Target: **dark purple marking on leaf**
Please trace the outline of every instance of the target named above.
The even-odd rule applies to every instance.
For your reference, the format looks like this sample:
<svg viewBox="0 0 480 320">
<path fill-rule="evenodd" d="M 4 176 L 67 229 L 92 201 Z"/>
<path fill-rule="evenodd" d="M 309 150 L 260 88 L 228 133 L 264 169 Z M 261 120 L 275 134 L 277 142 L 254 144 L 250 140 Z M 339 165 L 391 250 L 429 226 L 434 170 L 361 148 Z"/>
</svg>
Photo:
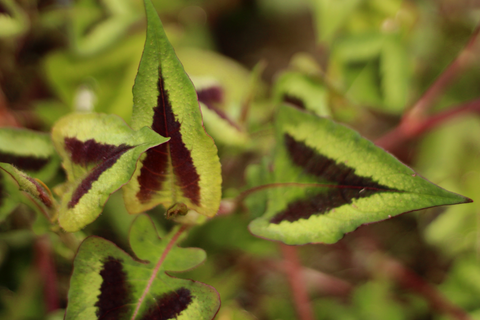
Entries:
<svg viewBox="0 0 480 320">
<path fill-rule="evenodd" d="M 47 165 L 50 160 L 50 157 L 23 156 L 11 154 L 0 152 L 0 162 L 8 163 L 13 165 L 20 170 L 31 171 L 35 172 L 40 170 Z"/>
<path fill-rule="evenodd" d="M 285 93 L 282 97 L 282 101 L 287 103 L 297 108 L 302 110 L 306 110 L 306 108 L 304 102 L 299 98 Z"/>
<path fill-rule="evenodd" d="M 26 177 L 30 182 L 34 184 L 36 189 L 39 194 L 40 195 L 38 195 L 43 204 L 48 208 L 52 208 L 53 204 L 50 196 L 48 193 L 40 183 L 34 179 L 30 177 Z"/>
<path fill-rule="evenodd" d="M 123 260 L 109 256 L 103 262 L 103 266 L 100 275 L 103 279 L 100 289 L 100 294 L 97 296 L 98 300 L 94 305 L 98 308 L 96 314 L 99 320 L 114 320 L 121 319 L 127 312 L 131 310 L 131 306 L 132 300 L 130 294 L 132 289 L 127 280 L 127 275 L 123 269 Z"/>
<path fill-rule="evenodd" d="M 387 187 L 374 181 L 369 177 L 364 177 L 356 175 L 354 169 L 318 153 L 303 142 L 295 140 L 291 135 L 285 134 L 285 145 L 289 155 L 293 163 L 303 168 L 305 172 L 327 181 L 337 183 L 337 187 L 331 188 L 327 191 L 295 201 L 289 204 L 286 209 L 275 215 L 269 222 L 278 224 L 284 220 L 292 222 L 301 219 L 307 219 L 313 215 L 323 214 L 333 209 L 346 204 L 351 204 L 354 199 L 369 197 L 374 194 L 384 192 L 398 192 L 398 190 Z"/>
<path fill-rule="evenodd" d="M 146 313 L 140 320 L 159 320 L 176 319 L 189 305 L 193 300 L 190 290 L 182 287 L 174 291 L 165 294 L 161 296 L 156 299 L 156 303 L 149 308 Z"/>
<path fill-rule="evenodd" d="M 116 162 L 124 153 L 133 148 L 134 147 L 123 144 L 117 147 L 104 157 L 104 161 L 100 163 L 96 166 L 93 169 L 82 182 L 78 185 L 77 189 L 73 192 L 72 197 L 68 204 L 68 208 L 71 209 L 78 203 L 82 196 L 86 194 L 90 189 L 93 183 L 99 178 L 102 173 L 114 165 Z"/>
<path fill-rule="evenodd" d="M 197 91 L 197 96 L 199 101 L 205 103 L 205 104 L 210 103 L 223 103 L 224 99 L 223 89 L 219 86 L 212 86 L 207 88 L 201 89 Z"/>
<path fill-rule="evenodd" d="M 239 125 L 229 118 L 227 114 L 222 110 L 215 106 L 223 102 L 223 91 L 221 87 L 213 86 L 208 88 L 197 91 L 198 101 L 202 102 L 209 109 L 215 112 L 219 117 L 223 119 L 239 131 L 243 131 L 242 130 Z"/>
<path fill-rule="evenodd" d="M 66 137 L 64 140 L 65 148 L 70 155 L 72 162 L 78 165 L 85 167 L 89 165 L 98 163 L 106 159 L 118 146 L 100 143 L 99 143 L 92 139 L 81 141 L 74 137 Z"/>
<path fill-rule="evenodd" d="M 200 178 L 193 163 L 190 151 L 186 147 L 181 137 L 180 128 L 181 124 L 175 119 L 169 99 L 168 93 L 164 88 L 163 79 L 160 72 L 158 83 L 159 94 L 157 100 L 157 105 L 154 109 L 152 128 L 154 131 L 165 137 L 171 137 L 168 142 L 148 150 L 138 177 L 138 181 L 140 188 L 136 196 L 142 204 L 148 202 L 155 193 L 162 188 L 162 183 L 167 179 L 170 156 L 174 176 L 178 179 L 176 183 L 182 189 L 183 195 L 196 205 L 200 205 L 200 188 L 198 183 Z"/>
</svg>

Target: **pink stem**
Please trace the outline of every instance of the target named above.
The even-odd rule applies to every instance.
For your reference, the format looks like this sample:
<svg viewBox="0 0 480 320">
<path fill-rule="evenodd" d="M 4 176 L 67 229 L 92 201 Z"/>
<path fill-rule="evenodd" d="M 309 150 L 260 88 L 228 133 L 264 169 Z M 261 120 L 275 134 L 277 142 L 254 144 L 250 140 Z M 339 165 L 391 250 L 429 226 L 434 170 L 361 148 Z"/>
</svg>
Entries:
<svg viewBox="0 0 480 320">
<path fill-rule="evenodd" d="M 399 285 L 423 297 L 430 305 L 432 309 L 440 313 L 448 315 L 452 317 L 452 319 L 463 320 L 473 320 L 465 311 L 452 303 L 439 292 L 435 287 L 431 285 L 411 270 L 405 267 L 395 260 L 386 258 L 381 264 L 380 268 L 392 278 L 397 281 Z"/>
<path fill-rule="evenodd" d="M 285 270 L 292 292 L 294 302 L 298 317 L 301 320 L 314 320 L 314 314 L 310 303 L 309 298 L 302 275 L 302 266 L 298 258 L 297 247 L 283 244 L 279 244 L 285 261 Z"/>
<path fill-rule="evenodd" d="M 50 241 L 48 236 L 43 236 L 36 239 L 35 244 L 35 252 L 36 254 L 35 258 L 36 264 L 40 274 L 43 281 L 43 285 L 44 299 L 47 313 L 50 313 L 60 308 L 58 295 L 57 288 L 57 278 L 54 260 L 52 254 Z"/>
<path fill-rule="evenodd" d="M 376 141 L 377 145 L 385 149 L 390 151 L 395 149 L 395 147 L 410 139 L 417 137 L 437 127 L 446 121 L 463 114 L 473 112 L 480 112 L 480 98 L 463 104 L 456 106 L 424 119 L 420 121 L 409 122 L 403 121 L 394 129 Z"/>
<path fill-rule="evenodd" d="M 404 142 L 427 131 L 448 119 L 462 113 L 471 111 L 472 107 L 467 104 L 456 108 L 442 113 L 436 116 L 428 117 L 427 112 L 433 105 L 436 99 L 444 92 L 447 87 L 457 76 L 462 71 L 474 60 L 476 48 L 475 47 L 480 31 L 480 25 L 478 25 L 465 47 L 454 60 L 404 116 L 398 126 L 376 141 L 377 145 L 385 149 L 390 151 L 394 150 Z"/>
<path fill-rule="evenodd" d="M 433 104 L 436 99 L 444 92 L 446 87 L 456 78 L 459 73 L 465 69 L 472 61 L 475 56 L 475 44 L 480 31 L 480 25 L 478 25 L 474 31 L 467 44 L 463 50 L 458 55 L 455 59 L 447 68 L 436 80 L 415 104 L 407 114 L 407 118 L 412 117 L 416 117 L 424 115 Z"/>
<path fill-rule="evenodd" d="M 155 267 L 142 295 L 137 301 L 135 310 L 131 318 L 133 320 L 137 317 L 139 310 L 155 279 L 159 271 L 161 266 L 166 258 L 168 254 L 175 244 L 182 233 L 187 229 L 187 225 L 182 225 L 180 228 L 169 241 Z"/>
</svg>

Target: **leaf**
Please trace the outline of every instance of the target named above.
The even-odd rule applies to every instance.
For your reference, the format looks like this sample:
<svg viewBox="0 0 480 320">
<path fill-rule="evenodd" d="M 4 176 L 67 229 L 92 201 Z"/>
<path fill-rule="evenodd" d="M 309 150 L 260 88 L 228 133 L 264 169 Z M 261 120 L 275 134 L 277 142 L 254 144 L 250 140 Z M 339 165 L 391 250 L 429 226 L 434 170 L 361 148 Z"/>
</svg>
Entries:
<svg viewBox="0 0 480 320">
<path fill-rule="evenodd" d="M 25 129 L 11 128 L 0 128 L 0 162 L 8 163 L 25 172 L 33 177 L 46 181 L 50 179 L 56 172 L 58 168 L 59 160 L 49 136 L 50 135 Z"/>
<path fill-rule="evenodd" d="M 59 222 L 63 229 L 69 232 L 77 231 L 96 219 L 100 213 L 109 195 L 128 182 L 134 172 L 137 160 L 144 151 L 169 140 L 158 135 L 149 128 L 145 128 L 135 131 L 128 127 L 122 119 L 114 115 L 109 115 L 92 113 L 90 114 L 71 114 L 59 120 L 52 130 L 52 135 L 55 146 L 63 160 L 63 166 L 67 173 L 68 182 L 63 186 L 62 200 L 59 210 Z"/>
<path fill-rule="evenodd" d="M 21 199 L 16 199 L 16 190 L 23 191 L 34 204 L 49 218 L 54 215 L 56 207 L 56 202 L 49 190 L 42 182 L 31 177 L 9 164 L 4 163 L 0 163 L 0 169 L 10 176 L 16 182 L 16 186 L 12 185 L 12 181 L 3 173 L 3 181 L 0 182 L 0 221 L 4 219 L 15 207 Z M 5 188 L 3 193 L 1 187 Z M 13 198 L 13 200 L 6 199 L 8 198 Z M 10 212 L 7 208 L 11 208 Z"/>
<path fill-rule="evenodd" d="M 182 237 L 183 227 L 176 227 L 163 239 L 159 238 L 150 218 L 141 214 L 134 222 L 130 232 L 130 244 L 138 259 L 134 259 L 109 241 L 93 236 L 86 239 L 80 247 L 74 262 L 74 268 L 70 284 L 66 319 L 86 320 L 99 319 L 131 320 L 164 319 L 213 319 L 220 306 L 219 296 L 215 289 L 209 286 L 195 281 L 171 277 L 165 272 L 182 272 L 196 267 L 205 260 L 206 255 L 203 250 L 196 248 L 180 248 L 175 245 Z"/>
<path fill-rule="evenodd" d="M 384 220 L 405 212 L 437 206 L 471 202 L 468 198 L 447 191 L 422 178 L 395 158 L 359 135 L 354 131 L 325 118 L 320 118 L 288 106 L 281 106 L 276 122 L 277 147 L 274 158 L 274 171 L 277 187 L 269 190 L 269 200 L 267 210 L 263 216 L 251 222 L 250 227 L 251 232 L 258 236 L 291 244 L 302 244 L 314 242 L 333 243 L 363 224 Z"/>
<path fill-rule="evenodd" d="M 336 33 L 343 25 L 348 18 L 362 1 L 360 0 L 317 0 L 313 2 L 315 10 L 316 21 L 316 30 L 320 41 L 330 43 L 333 39 Z"/>
<path fill-rule="evenodd" d="M 377 32 L 371 32 L 347 37 L 337 45 L 332 56 L 334 63 L 339 64 L 349 96 L 358 102 L 383 111 L 396 114 L 402 113 L 407 102 L 410 77 L 410 69 L 408 57 L 398 34 L 385 34 Z"/>
<path fill-rule="evenodd" d="M 47 134 L 24 129 L 12 128 L 0 128 L 0 170 L 0 189 L 0 221 L 4 219 L 24 200 L 19 190 L 25 191 L 34 199 L 36 203 L 42 203 L 41 197 L 47 197 L 44 193 L 45 189 L 36 179 L 40 179 L 44 181 L 51 179 L 58 169 L 59 161 L 50 138 Z"/>
<path fill-rule="evenodd" d="M 0 221 L 3 221 L 17 206 L 21 201 L 20 196 L 18 191 L 18 187 L 12 177 L 4 170 L 0 170 Z M 5 164 L 0 163 L 0 168 Z"/>
<path fill-rule="evenodd" d="M 71 26 L 72 35 L 71 37 L 74 48 L 80 55 L 93 55 L 113 44 L 127 32 L 130 25 L 139 19 L 141 15 L 132 4 L 132 2 L 127 0 L 103 0 L 97 1 L 81 0 L 75 2 L 71 21 Z"/>
<path fill-rule="evenodd" d="M 298 107 L 298 108 L 311 111 L 320 116 L 330 116 L 330 111 L 327 102 L 328 97 L 326 88 L 317 80 L 312 77 L 303 74 L 299 72 L 284 72 L 277 80 L 275 84 L 274 99 L 276 105 L 286 102 Z"/>
<path fill-rule="evenodd" d="M 240 125 L 233 121 L 225 111 L 220 107 L 224 102 L 224 90 L 217 82 L 204 79 L 197 79 L 196 84 L 197 96 L 200 103 L 203 118 L 205 127 L 208 133 L 213 137 L 215 141 L 226 145 L 239 146 L 245 146 L 249 139 L 247 132 Z"/>
<path fill-rule="evenodd" d="M 133 91 L 134 97 L 134 107 L 132 117 L 132 126 L 135 130 L 143 126 L 149 126 L 160 135 L 171 138 L 168 143 L 147 151 L 142 157 L 134 176 L 124 189 L 124 198 L 129 213 L 140 213 L 159 204 L 169 207 L 181 202 L 190 209 L 209 217 L 215 215 L 219 208 L 221 195 L 221 177 L 220 166 L 216 147 L 211 137 L 207 135 L 202 125 L 202 119 L 195 90 L 177 57 L 166 36 L 159 18 L 150 1 L 145 1 L 148 25 L 145 47 Z"/>
<path fill-rule="evenodd" d="M 95 96 L 95 102 L 94 106 L 96 112 L 111 113 L 118 115 L 128 122 L 131 116 L 133 95 L 131 91 L 138 68 L 138 62 L 141 57 L 144 36 L 134 35 L 98 54 L 87 58 L 77 56 L 68 51 L 57 51 L 48 55 L 44 63 L 44 67 L 49 85 L 63 103 L 63 109 L 78 110 L 79 92 L 84 87 L 91 89 Z M 57 117 L 53 120 L 58 120 L 58 110 Z"/>
<path fill-rule="evenodd" d="M 391 112 L 398 113 L 402 113 L 407 103 L 409 79 L 410 71 L 409 73 L 408 57 L 406 52 L 400 41 L 399 37 L 391 36 L 386 38 L 381 54 L 380 65 L 382 77 L 382 87 L 384 102 L 384 109 Z"/>
<path fill-rule="evenodd" d="M 5 38 L 19 36 L 26 32 L 29 28 L 29 20 L 27 15 L 22 8 L 18 5 L 16 1 L 12 0 L 0 0 L 0 38 Z"/>
</svg>

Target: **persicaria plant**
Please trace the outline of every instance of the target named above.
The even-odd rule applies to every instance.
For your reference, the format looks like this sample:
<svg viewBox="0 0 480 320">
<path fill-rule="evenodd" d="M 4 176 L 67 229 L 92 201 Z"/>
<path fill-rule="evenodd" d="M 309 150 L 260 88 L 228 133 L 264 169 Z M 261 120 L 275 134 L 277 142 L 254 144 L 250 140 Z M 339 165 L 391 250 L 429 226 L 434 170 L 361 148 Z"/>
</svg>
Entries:
<svg viewBox="0 0 480 320">
<path fill-rule="evenodd" d="M 179 278 L 170 274 L 192 270 L 207 259 L 205 250 L 178 246 L 187 236 L 216 215 L 250 213 L 248 229 L 254 235 L 268 241 L 280 242 L 286 256 L 296 254 L 293 246 L 315 243 L 333 244 L 362 225 L 393 218 L 403 213 L 432 207 L 472 202 L 469 198 L 448 191 L 426 180 L 387 152 L 346 126 L 334 122 L 326 109 L 313 108 L 308 100 L 284 90 L 275 107 L 273 148 L 260 164 L 250 165 L 246 171 L 247 186 L 232 197 L 222 196 L 222 171 L 214 139 L 233 134 L 239 146 L 250 138 L 244 129 L 216 105 L 222 101 L 222 87 L 216 82 L 198 81 L 195 88 L 166 36 L 161 22 L 150 0 L 145 0 L 148 25 L 144 49 L 133 89 L 133 111 L 129 125 L 117 115 L 89 112 L 69 114 L 57 121 L 49 135 L 19 128 L 0 128 L 0 217 L 3 221 L 22 202 L 39 214 L 32 230 L 38 234 L 49 234 L 76 248 L 76 241 L 82 240 L 75 255 L 64 319 L 213 319 L 220 309 L 220 296 L 214 287 L 198 281 Z M 120 188 L 127 213 L 138 216 L 132 222 L 129 233 L 130 252 L 99 236 L 82 237 L 82 231 L 99 217 L 109 197 Z M 47 184 L 58 172 L 61 164 L 67 179 L 50 190 Z M 154 216 L 151 210 L 159 206 L 165 210 L 165 217 Z M 296 278 L 293 270 L 291 281 L 292 289 L 305 279 Z M 304 308 L 298 307 L 299 318 L 306 319 Z M 301 296 L 294 301 L 301 306 Z"/>
</svg>

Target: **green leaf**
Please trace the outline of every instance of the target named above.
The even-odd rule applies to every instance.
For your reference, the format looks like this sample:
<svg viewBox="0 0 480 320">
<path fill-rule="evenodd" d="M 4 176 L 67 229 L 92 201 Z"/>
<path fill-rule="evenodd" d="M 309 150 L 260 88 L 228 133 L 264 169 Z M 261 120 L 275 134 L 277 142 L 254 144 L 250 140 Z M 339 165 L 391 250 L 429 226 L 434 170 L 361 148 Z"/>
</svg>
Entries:
<svg viewBox="0 0 480 320">
<path fill-rule="evenodd" d="M 42 133 L 25 129 L 11 128 L 0 128 L 0 162 L 8 163 L 25 172 L 33 177 L 46 181 L 50 179 L 57 172 L 59 161 L 49 135 Z"/>
<path fill-rule="evenodd" d="M 198 100 L 200 104 L 205 127 L 207 132 L 213 137 L 215 141 L 227 145 L 243 147 L 249 142 L 249 137 L 245 129 L 233 120 L 231 118 L 223 108 L 224 102 L 224 91 L 222 86 L 213 80 L 202 78 L 195 78 L 194 81 L 197 93 Z"/>
<path fill-rule="evenodd" d="M 29 22 L 27 14 L 23 10 L 14 0 L 0 0 L 0 7 L 3 7 L 4 11 L 0 13 L 0 38 L 4 38 L 17 36 L 21 35 L 27 31 L 29 27 Z"/>
<path fill-rule="evenodd" d="M 377 32 L 371 32 L 363 34 L 351 36 L 338 43 L 334 51 L 332 60 L 340 69 L 350 97 L 358 102 L 383 111 L 398 114 L 403 112 L 407 102 L 410 77 L 410 68 L 407 54 L 398 34 L 385 34 Z"/>
<path fill-rule="evenodd" d="M 357 7 L 362 1 L 360 0 L 315 0 L 313 2 L 315 10 L 316 21 L 316 30 L 320 41 L 330 43 L 333 39 L 336 33 L 344 24 Z"/>
<path fill-rule="evenodd" d="M 142 212 L 160 204 L 169 207 L 181 203 L 185 204 L 188 208 L 206 216 L 214 216 L 219 208 L 221 196 L 221 173 L 217 150 L 212 138 L 207 135 L 202 125 L 202 119 L 195 89 L 184 70 L 166 36 L 159 18 L 150 1 L 145 0 L 147 16 L 147 37 L 144 51 L 133 90 L 134 106 L 132 117 L 132 126 L 135 130 L 146 125 L 163 136 L 172 138 L 168 143 L 150 150 L 143 155 L 132 180 L 124 187 L 124 196 L 127 208 L 132 213 Z"/>
<path fill-rule="evenodd" d="M 17 206 L 21 201 L 18 186 L 13 178 L 4 170 L 0 170 L 0 221 L 3 221 Z M 3 168 L 4 163 L 0 163 L 0 168 Z"/>
<path fill-rule="evenodd" d="M 0 221 L 10 214 L 24 198 L 18 191 L 26 191 L 33 199 L 40 200 L 36 197 L 47 197 L 43 192 L 45 189 L 36 179 L 47 181 L 56 173 L 59 165 L 59 161 L 49 135 L 42 133 L 24 129 L 12 128 L 0 128 L 0 170 L 0 189 Z"/>
<path fill-rule="evenodd" d="M 52 135 L 55 146 L 63 160 L 63 166 L 67 173 L 68 182 L 62 187 L 62 199 L 59 211 L 59 222 L 63 229 L 70 232 L 78 231 L 90 222 L 94 221 L 101 211 L 109 195 L 128 182 L 134 172 L 137 161 L 141 154 L 148 149 L 168 141 L 168 138 L 161 137 L 150 129 L 145 127 L 135 131 L 128 127 L 122 119 L 114 115 L 109 115 L 93 113 L 89 114 L 71 114 L 61 119 L 52 129 Z"/>
<path fill-rule="evenodd" d="M 318 117 L 287 106 L 282 106 L 276 119 L 277 128 L 276 132 L 277 146 L 274 158 L 274 169 L 276 188 L 269 189 L 269 202 L 265 214 L 250 224 L 250 230 L 258 236 L 291 244 L 303 244 L 313 242 L 334 243 L 361 225 L 390 218 L 402 213 L 436 206 L 472 202 L 468 198 L 446 191 L 421 177 L 392 156 L 351 130 L 328 119 Z"/>
<path fill-rule="evenodd" d="M 44 68 L 51 88 L 63 103 L 63 108 L 72 111 L 80 109 L 79 98 L 82 91 L 90 90 L 94 97 L 93 106 L 95 111 L 118 115 L 128 122 L 131 116 L 133 95 L 131 91 L 138 68 L 138 62 L 141 57 L 144 37 L 140 35 L 133 35 L 102 53 L 86 58 L 75 55 L 68 51 L 57 51 L 51 54 L 45 59 Z M 58 111 L 57 118 L 52 120 L 58 120 Z"/>
<path fill-rule="evenodd" d="M 0 194 L 0 221 L 3 220 L 14 208 L 20 199 L 14 199 L 18 196 L 14 190 L 23 191 L 32 202 L 49 218 L 53 217 L 56 209 L 56 202 L 49 190 L 42 182 L 31 177 L 7 163 L 0 163 L 0 169 L 12 177 L 15 182 L 17 188 L 13 185 L 11 180 L 7 176 L 3 174 L 2 182 L 0 182 L 0 188 L 4 187 L 5 189 L 3 198 Z M 12 200 L 6 199 L 5 194 Z M 11 208 L 10 212 L 7 208 Z"/>
<path fill-rule="evenodd" d="M 382 86 L 384 105 L 385 110 L 396 113 L 402 113 L 406 105 L 408 96 L 409 75 L 410 75 L 407 55 L 399 37 L 392 36 L 386 38 L 382 50 L 380 62 L 380 66 L 382 77 Z"/>
<path fill-rule="evenodd" d="M 171 277 L 165 272 L 182 272 L 196 267 L 205 260 L 206 255 L 203 250 L 195 248 L 180 248 L 175 245 L 181 240 L 184 227 L 176 227 L 163 239 L 159 238 L 150 218 L 141 214 L 134 222 L 130 232 L 130 244 L 138 259 L 134 259 L 109 241 L 96 237 L 89 237 L 81 245 L 74 262 L 74 268 L 70 284 L 66 319 L 86 320 L 99 319 L 131 320 L 138 319 L 213 319 L 220 306 L 219 296 L 215 289 L 209 286 L 195 281 Z"/>
<path fill-rule="evenodd" d="M 277 80 L 275 84 L 274 95 L 274 102 L 277 106 L 284 102 L 292 104 L 302 109 L 305 109 L 311 111 L 320 116 L 330 116 L 330 111 L 328 107 L 327 94 L 327 90 L 317 79 L 299 72 L 284 72 Z"/>
<path fill-rule="evenodd" d="M 103 0 L 97 1 L 85 0 L 75 1 L 75 4 L 70 21 L 72 25 L 72 43 L 76 51 L 81 55 L 92 55 L 106 48 L 114 43 L 119 39 L 127 32 L 130 25 L 139 19 L 141 15 L 137 8 L 133 6 L 133 2 L 128 0 Z"/>
</svg>

